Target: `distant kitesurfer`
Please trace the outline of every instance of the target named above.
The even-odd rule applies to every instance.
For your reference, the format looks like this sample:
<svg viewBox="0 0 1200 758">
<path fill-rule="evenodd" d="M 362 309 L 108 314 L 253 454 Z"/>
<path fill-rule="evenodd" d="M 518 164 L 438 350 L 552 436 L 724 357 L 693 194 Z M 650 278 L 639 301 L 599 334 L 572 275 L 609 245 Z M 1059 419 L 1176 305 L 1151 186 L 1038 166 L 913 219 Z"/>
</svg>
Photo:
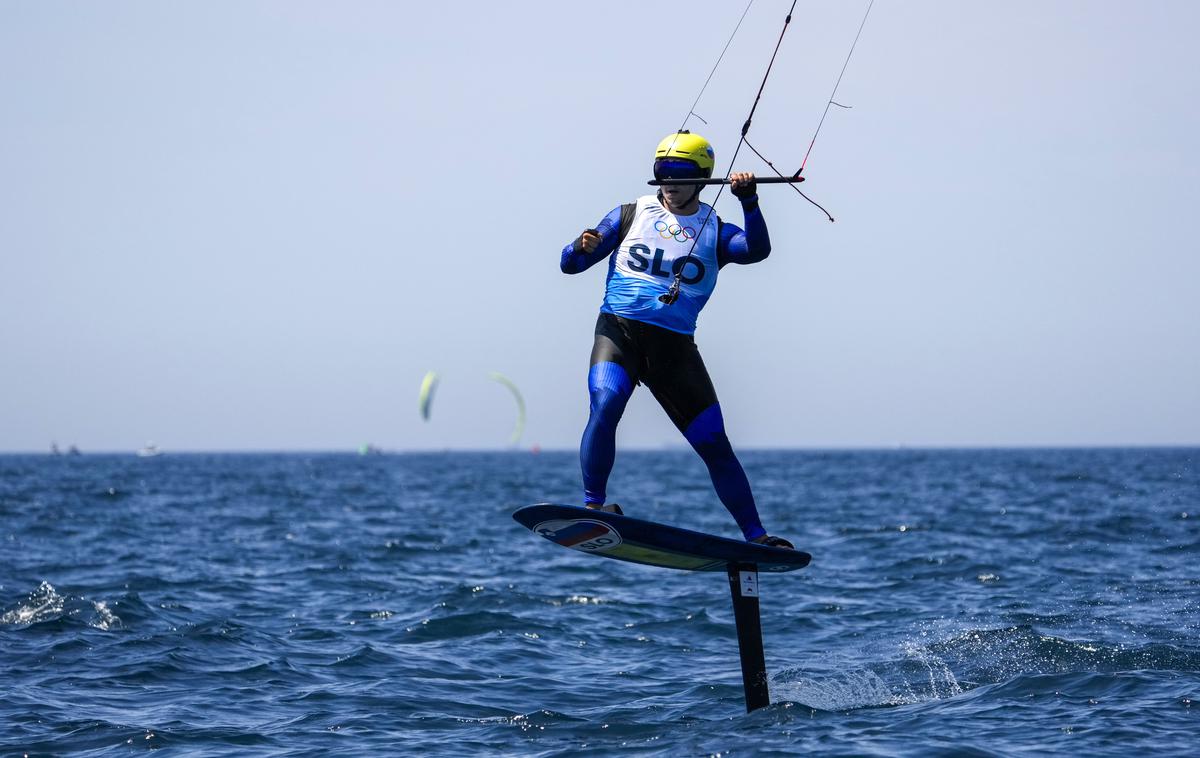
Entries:
<svg viewBox="0 0 1200 758">
<path fill-rule="evenodd" d="M 561 271 L 575 275 L 610 256 L 605 296 L 596 325 L 589 372 L 590 416 L 582 437 L 581 454 L 585 506 L 621 514 L 619 505 L 605 505 L 607 482 L 615 460 L 616 428 L 636 384 L 644 383 L 707 466 L 718 497 L 731 513 L 748 541 L 792 549 L 789 541 L 769 535 L 762 526 L 747 477 L 729 442 L 716 392 L 693 339 L 697 316 L 713 292 L 719 270 L 728 263 L 747 264 L 764 260 L 770 252 L 769 234 L 759 206 L 755 175 L 742 172 L 730 174 L 731 189 L 743 207 L 745 230 L 719 219 L 711 207 L 699 201 L 700 185 L 662 185 L 657 195 L 648 195 L 610 212 L 594 229 L 588 229 L 561 251 Z M 711 177 L 715 162 L 711 144 L 699 135 L 683 131 L 664 137 L 656 149 L 653 171 L 657 180 Z"/>
</svg>

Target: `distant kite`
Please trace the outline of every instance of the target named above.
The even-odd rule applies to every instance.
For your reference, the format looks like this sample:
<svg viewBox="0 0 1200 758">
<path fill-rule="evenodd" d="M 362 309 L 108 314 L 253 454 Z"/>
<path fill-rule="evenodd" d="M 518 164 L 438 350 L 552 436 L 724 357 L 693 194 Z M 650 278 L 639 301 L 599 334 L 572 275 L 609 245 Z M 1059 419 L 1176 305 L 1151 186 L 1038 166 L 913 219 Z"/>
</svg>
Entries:
<svg viewBox="0 0 1200 758">
<path fill-rule="evenodd" d="M 421 384 L 419 394 L 419 412 L 424 420 L 428 422 L 430 415 L 430 410 L 434 392 L 436 388 L 439 378 L 438 372 L 433 371 L 429 371 L 425 376 Z"/>
<path fill-rule="evenodd" d="M 526 409 L 522 395 L 513 381 L 498 372 L 490 372 L 489 378 L 503 385 L 511 392 L 517 407 L 517 416 L 514 428 L 510 436 L 509 443 L 515 446 L 519 441 L 524 431 L 526 420 Z M 418 407 L 421 417 L 427 422 L 430 418 L 433 397 L 441 375 L 435 371 L 429 371 L 425 376 L 420 387 L 418 402 Z"/>
<path fill-rule="evenodd" d="M 515 426 L 509 440 L 510 444 L 515 445 L 519 442 L 524 430 L 526 419 L 526 413 L 525 404 L 522 396 L 516 385 L 509 379 L 503 375 L 497 372 L 491 372 L 490 378 L 506 386 L 512 394 L 516 402 L 517 406 L 518 414 Z"/>
</svg>

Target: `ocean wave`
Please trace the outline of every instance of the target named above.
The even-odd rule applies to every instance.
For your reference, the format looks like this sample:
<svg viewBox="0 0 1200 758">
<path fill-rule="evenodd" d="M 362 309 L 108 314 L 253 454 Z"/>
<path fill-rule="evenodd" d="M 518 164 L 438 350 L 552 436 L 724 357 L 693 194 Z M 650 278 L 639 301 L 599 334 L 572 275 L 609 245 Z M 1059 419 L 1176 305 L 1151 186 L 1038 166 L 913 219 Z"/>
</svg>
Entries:
<svg viewBox="0 0 1200 758">
<path fill-rule="evenodd" d="M 1160 642 L 1141 645 L 1068 639 L 1040 632 L 1031 624 L 1011 627 L 968 630 L 929 646 L 930 653 L 946 661 L 968 680 L 983 683 L 1000 682 L 1022 674 L 1043 674 L 1081 671 L 1111 673 L 1151 669 L 1172 670 L 1195 673 L 1200 671 L 1200 651 Z"/>
<path fill-rule="evenodd" d="M 1132 645 L 1070 640 L 1039 632 L 1030 625 L 1003 628 L 967 630 L 930 644 L 904 641 L 894 657 L 860 666 L 828 670 L 786 669 L 776 675 L 773 690 L 778 699 L 795 702 L 821 711 L 843 711 L 873 707 L 906 705 L 956 697 L 980 687 L 1017 682 L 1017 691 L 1048 676 L 1052 682 L 1067 682 L 1094 676 L 1105 678 L 1133 675 L 1150 669 L 1188 675 L 1200 674 L 1200 651 L 1162 643 Z"/>
</svg>

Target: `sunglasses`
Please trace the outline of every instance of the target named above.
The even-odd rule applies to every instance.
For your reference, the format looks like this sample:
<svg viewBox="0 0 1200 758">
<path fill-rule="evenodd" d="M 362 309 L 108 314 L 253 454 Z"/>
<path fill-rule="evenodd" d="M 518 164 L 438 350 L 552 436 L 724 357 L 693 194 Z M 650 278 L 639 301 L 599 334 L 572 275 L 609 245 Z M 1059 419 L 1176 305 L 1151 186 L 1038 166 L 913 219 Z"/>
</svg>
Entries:
<svg viewBox="0 0 1200 758">
<path fill-rule="evenodd" d="M 655 179 L 661 181 L 672 179 L 687 179 L 704 178 L 708 174 L 692 161 L 677 159 L 664 158 L 655 160 L 653 169 Z"/>
</svg>

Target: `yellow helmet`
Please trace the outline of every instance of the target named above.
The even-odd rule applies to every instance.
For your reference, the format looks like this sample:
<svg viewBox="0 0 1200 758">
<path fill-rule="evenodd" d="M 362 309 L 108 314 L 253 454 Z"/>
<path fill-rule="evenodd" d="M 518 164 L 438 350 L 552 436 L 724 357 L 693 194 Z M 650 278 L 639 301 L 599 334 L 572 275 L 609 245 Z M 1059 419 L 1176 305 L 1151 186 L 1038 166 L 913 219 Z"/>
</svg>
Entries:
<svg viewBox="0 0 1200 758">
<path fill-rule="evenodd" d="M 706 177 L 710 177 L 715 164 L 715 157 L 713 149 L 709 141 L 697 134 L 693 134 L 685 130 L 666 136 L 658 145 L 655 152 L 655 162 L 666 159 L 673 160 L 685 160 L 695 163 L 703 172 Z"/>
</svg>

